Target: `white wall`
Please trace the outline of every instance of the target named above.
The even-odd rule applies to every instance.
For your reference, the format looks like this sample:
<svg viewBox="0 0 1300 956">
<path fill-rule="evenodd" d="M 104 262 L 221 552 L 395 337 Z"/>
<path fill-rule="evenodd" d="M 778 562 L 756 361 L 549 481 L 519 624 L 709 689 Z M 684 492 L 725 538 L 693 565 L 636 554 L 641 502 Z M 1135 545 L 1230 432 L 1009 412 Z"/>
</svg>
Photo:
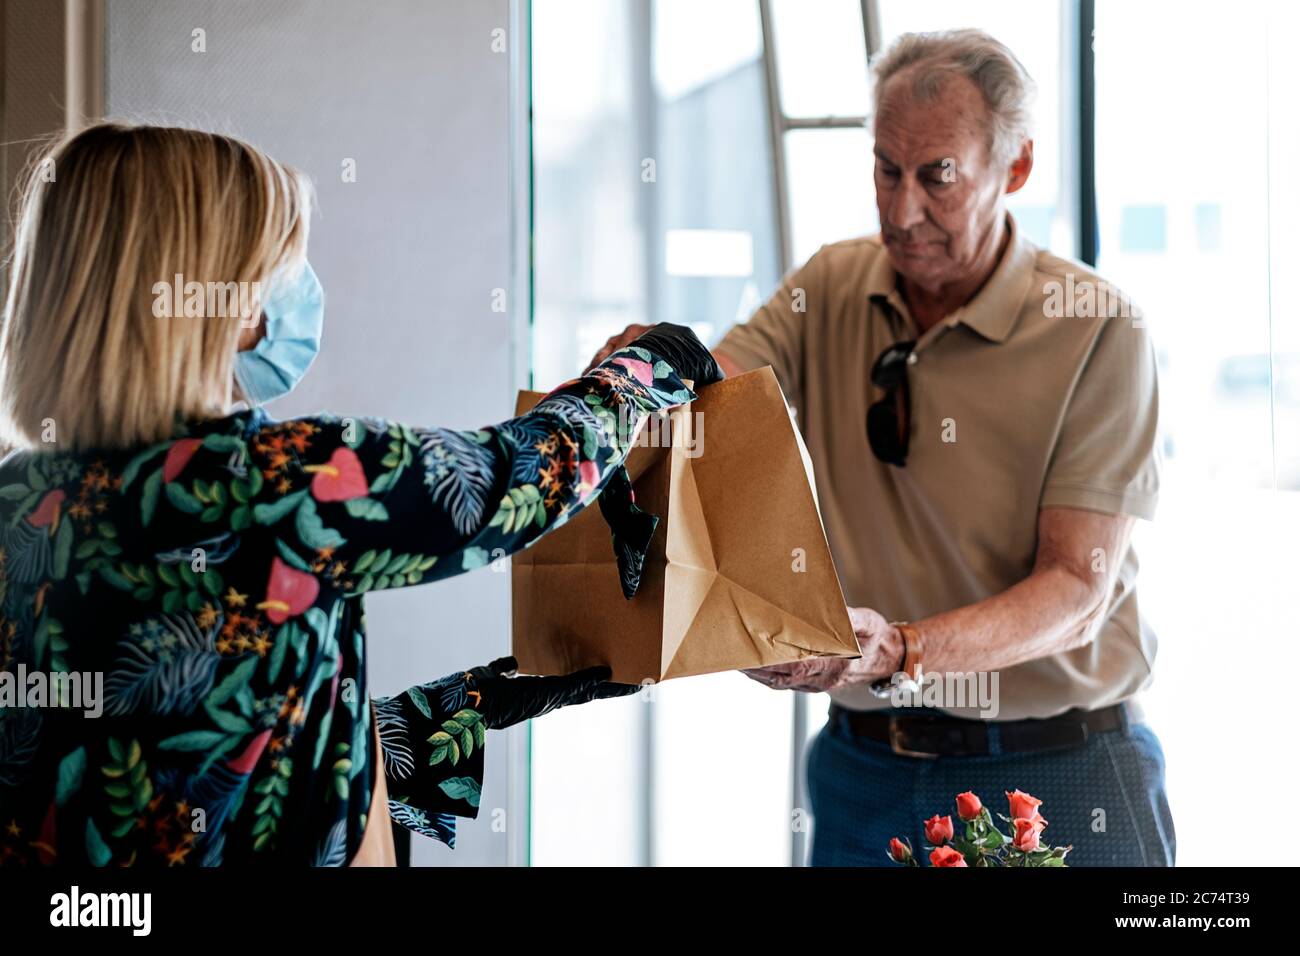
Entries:
<svg viewBox="0 0 1300 956">
<path fill-rule="evenodd" d="M 507 28 L 508 0 L 385 0 L 379 3 L 328 3 L 282 0 L 248 3 L 213 0 L 108 0 L 108 115 L 197 126 L 244 137 L 313 176 L 320 200 L 309 255 L 328 295 L 323 351 L 301 388 L 269 409 L 278 418 L 325 409 L 345 414 L 374 414 L 418 424 L 472 427 L 509 417 L 513 407 L 511 316 L 491 309 L 493 289 L 510 287 L 508 54 L 492 51 L 492 30 Z M 376 693 L 388 693 L 508 653 L 509 575 L 485 572 L 367 599 L 371 684 Z M 505 736 L 491 735 L 483 807 L 477 822 L 461 821 L 458 850 L 415 837 L 415 864 L 505 864 L 515 813 L 507 813 L 507 833 L 492 832 L 492 809 L 508 805 Z M 344 158 L 356 159 L 357 182 L 340 181 Z M 205 30 L 206 52 L 192 52 L 195 29 Z"/>
</svg>

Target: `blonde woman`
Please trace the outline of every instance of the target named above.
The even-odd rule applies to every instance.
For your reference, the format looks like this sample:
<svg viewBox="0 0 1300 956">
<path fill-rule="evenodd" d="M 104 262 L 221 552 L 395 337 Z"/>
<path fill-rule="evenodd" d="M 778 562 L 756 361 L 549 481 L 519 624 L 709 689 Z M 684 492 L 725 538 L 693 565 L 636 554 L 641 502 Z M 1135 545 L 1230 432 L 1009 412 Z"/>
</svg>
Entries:
<svg viewBox="0 0 1300 956">
<path fill-rule="evenodd" d="M 239 140 L 192 130 L 102 123 L 65 140 L 38 161 L 24 191 L 0 339 L 1 440 L 18 448 L 0 464 L 0 864 L 219 865 L 391 862 L 387 817 L 452 845 L 455 815 L 476 815 L 487 732 L 567 704 L 628 692 L 599 667 L 558 679 L 513 677 L 509 658 L 375 701 L 366 692 L 364 594 L 446 578 L 523 547 L 594 500 L 598 493 L 631 582 L 655 521 L 635 509 L 621 464 L 629 439 L 613 423 L 694 399 L 683 378 L 706 384 L 721 376 L 707 351 L 687 330 L 663 327 L 548 395 L 529 416 L 464 432 L 328 414 L 274 422 L 259 407 L 300 381 L 319 345 L 324 295 L 306 259 L 311 194 L 306 178 Z"/>
</svg>

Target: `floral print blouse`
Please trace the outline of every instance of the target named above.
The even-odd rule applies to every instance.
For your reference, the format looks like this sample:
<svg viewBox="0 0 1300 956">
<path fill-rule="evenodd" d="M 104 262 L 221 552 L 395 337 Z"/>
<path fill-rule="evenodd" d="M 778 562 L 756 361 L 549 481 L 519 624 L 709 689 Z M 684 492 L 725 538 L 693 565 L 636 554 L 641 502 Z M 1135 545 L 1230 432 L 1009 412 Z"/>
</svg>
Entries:
<svg viewBox="0 0 1300 956">
<path fill-rule="evenodd" d="M 622 543 L 625 590 L 640 571 L 634 554 L 654 528 L 631 502 L 622 462 L 641 417 L 695 398 L 672 367 L 634 346 L 551 393 L 527 415 L 484 429 L 461 431 L 326 415 L 275 422 L 258 409 L 178 427 L 175 438 L 149 447 L 78 454 L 15 452 L 0 464 L 0 865 L 209 866 L 261 863 L 343 865 L 361 843 L 376 777 L 371 710 L 377 725 L 393 820 L 454 846 L 455 816 L 476 816 L 482 782 L 485 726 L 461 674 L 372 701 L 366 689 L 365 594 L 426 583 L 484 566 L 562 524 L 612 482 L 603 504 L 619 551 L 619 521 L 644 540 Z"/>
</svg>

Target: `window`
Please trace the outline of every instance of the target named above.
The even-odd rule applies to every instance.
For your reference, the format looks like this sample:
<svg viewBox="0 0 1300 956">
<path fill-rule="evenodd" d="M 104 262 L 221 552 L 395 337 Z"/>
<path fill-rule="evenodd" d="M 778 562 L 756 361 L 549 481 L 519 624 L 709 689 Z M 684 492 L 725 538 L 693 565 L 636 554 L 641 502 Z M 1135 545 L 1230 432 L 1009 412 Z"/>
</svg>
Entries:
<svg viewBox="0 0 1300 956">
<path fill-rule="evenodd" d="M 771 120 L 781 151 L 777 166 L 778 188 L 787 200 L 788 231 L 784 241 L 788 268 L 804 262 L 823 244 L 875 232 L 878 226 L 871 184 L 874 161 L 866 125 L 870 108 L 866 39 L 861 4 L 856 0 L 827 0 L 813 5 L 792 0 L 772 0 L 759 6 L 767 13 L 767 26 L 774 54 L 771 65 L 775 97 Z"/>
<path fill-rule="evenodd" d="M 771 141 L 759 9 L 751 0 L 649 0 L 645 2 L 538 0 L 533 4 L 534 251 L 536 255 L 533 382 L 543 388 L 575 375 L 606 338 L 633 322 L 672 321 L 690 325 L 708 343 L 754 310 L 779 281 L 781 270 L 771 172 Z M 790 786 L 793 701 L 732 672 L 671 682 L 624 700 L 606 701 L 550 715 L 532 728 L 532 863 L 686 864 L 725 860 L 739 864 L 781 865 L 790 861 Z"/>
<path fill-rule="evenodd" d="M 1295 790 L 1299 772 L 1230 720 L 1240 674 L 1294 674 L 1300 647 L 1292 638 L 1300 612 L 1293 553 L 1300 524 L 1300 307 L 1285 288 L 1300 248 L 1289 214 L 1300 206 L 1300 180 L 1286 174 L 1300 144 L 1292 103 L 1277 91 L 1300 88 L 1300 60 L 1284 46 L 1300 29 L 1300 9 L 1279 0 L 1246 0 L 1229 8 L 1203 0 L 1169 6 L 1095 0 L 1097 268 L 1138 303 L 1159 351 L 1165 475 L 1158 521 L 1137 525 L 1143 611 L 1162 638 L 1156 681 L 1146 705 L 1165 746 L 1182 863 L 1263 862 L 1266 850 L 1223 841 L 1216 828 L 1238 778 L 1267 793 Z M 906 31 L 979 27 L 1001 39 L 1022 61 L 1037 84 L 1035 164 L 1029 183 L 1007 203 L 1028 238 L 1065 256 L 1077 256 L 1082 182 L 1077 5 L 1036 0 L 817 0 L 533 0 L 535 380 L 539 388 L 572 376 L 606 338 L 632 321 L 684 321 L 711 342 L 770 295 L 782 273 L 831 241 L 874 232 L 868 52 Z M 805 839 L 789 815 L 804 806 L 801 752 L 826 715 L 827 697 L 776 694 L 733 673 L 665 684 L 650 694 L 552 715 L 533 729 L 534 863 L 800 863 Z M 1253 727 L 1286 726 L 1289 688 L 1265 686 L 1248 699 Z"/>
<path fill-rule="evenodd" d="M 1160 509 L 1154 524 L 1139 523 L 1135 539 L 1143 567 L 1140 585 L 1144 613 L 1161 639 L 1155 680 L 1146 705 L 1167 754 L 1170 798 L 1178 827 L 1180 865 L 1263 864 L 1271 862 L 1266 846 L 1223 840 L 1215 818 L 1244 778 L 1256 793 L 1291 793 L 1300 775 L 1262 736 L 1291 722 L 1290 690 L 1267 683 L 1251 685 L 1245 701 L 1231 690 L 1235 673 L 1294 674 L 1300 597 L 1294 586 L 1296 532 L 1300 527 L 1300 469 L 1295 436 L 1300 435 L 1300 316 L 1284 285 L 1300 248 L 1287 221 L 1300 200 L 1288 169 L 1300 141 L 1292 105 L 1276 91 L 1296 88 L 1300 73 L 1283 39 L 1300 27 L 1300 17 L 1292 4 L 1186 2 L 1174 17 L 1159 6 L 1098 0 L 1096 24 L 1097 186 L 1100 235 L 1099 270 L 1135 299 L 1158 347 L 1165 456 Z M 1243 705 L 1250 709 L 1249 734 L 1224 719 Z"/>
<path fill-rule="evenodd" d="M 1161 252 L 1165 251 L 1166 216 L 1164 207 L 1156 205 L 1129 205 L 1120 209 L 1119 248 L 1122 253 Z"/>
<path fill-rule="evenodd" d="M 1062 108 L 1063 95 L 1075 89 L 1073 46 L 1075 24 L 1062 21 L 1062 4 L 1035 0 L 1003 0 L 973 3 L 968 0 L 928 0 L 924 4 L 906 0 L 879 0 L 882 50 L 901 33 L 974 27 L 986 31 L 1006 45 L 1021 62 L 1036 84 L 1034 167 L 1027 185 L 1008 200 L 1008 207 L 1026 236 L 1038 245 L 1066 255 L 1075 255 L 1075 213 L 1063 184 L 1078 174 L 1070 151 L 1075 148 L 1075 111 Z"/>
</svg>

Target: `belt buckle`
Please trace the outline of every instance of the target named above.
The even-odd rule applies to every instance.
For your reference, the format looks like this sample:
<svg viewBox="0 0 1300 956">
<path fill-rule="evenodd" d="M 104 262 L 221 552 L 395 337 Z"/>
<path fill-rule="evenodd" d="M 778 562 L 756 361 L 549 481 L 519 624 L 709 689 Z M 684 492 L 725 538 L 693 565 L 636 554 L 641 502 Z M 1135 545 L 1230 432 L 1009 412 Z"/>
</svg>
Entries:
<svg viewBox="0 0 1300 956">
<path fill-rule="evenodd" d="M 916 758 L 931 759 L 936 759 L 940 754 L 928 752 L 912 750 L 903 746 L 904 734 L 899 725 L 897 717 L 890 715 L 888 728 L 890 748 L 894 754 Z"/>
</svg>

